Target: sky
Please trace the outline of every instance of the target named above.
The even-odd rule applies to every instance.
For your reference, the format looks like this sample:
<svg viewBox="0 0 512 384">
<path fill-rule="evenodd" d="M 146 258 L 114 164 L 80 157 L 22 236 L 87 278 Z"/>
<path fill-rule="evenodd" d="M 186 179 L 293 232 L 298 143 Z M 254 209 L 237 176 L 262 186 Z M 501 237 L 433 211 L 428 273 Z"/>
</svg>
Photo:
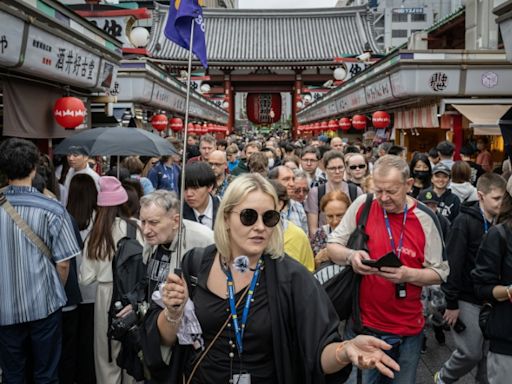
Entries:
<svg viewBox="0 0 512 384">
<path fill-rule="evenodd" d="M 280 8 L 315 8 L 330 7 L 334 7 L 337 1 L 338 0 L 271 0 L 239 0 L 239 8 L 257 8 L 261 9 Z"/>
</svg>

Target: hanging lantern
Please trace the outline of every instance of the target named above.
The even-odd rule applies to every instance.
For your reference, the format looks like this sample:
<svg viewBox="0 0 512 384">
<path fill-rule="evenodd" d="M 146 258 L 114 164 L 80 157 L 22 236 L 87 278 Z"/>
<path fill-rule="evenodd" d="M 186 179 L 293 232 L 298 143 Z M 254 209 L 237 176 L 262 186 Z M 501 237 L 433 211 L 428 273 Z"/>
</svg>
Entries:
<svg viewBox="0 0 512 384">
<path fill-rule="evenodd" d="M 74 97 L 63 97 L 56 100 L 53 110 L 53 115 L 57 123 L 58 124 L 66 129 L 73 129 L 75 128 L 84 122 L 86 111 L 85 105 L 81 99 Z"/>
<path fill-rule="evenodd" d="M 373 113 L 372 118 L 372 125 L 376 128 L 387 128 L 390 124 L 391 121 L 389 113 L 388 113 L 384 111 L 377 111 Z"/>
<path fill-rule="evenodd" d="M 357 130 L 364 130 L 366 127 L 366 116 L 362 115 L 354 115 L 352 119 L 352 126 Z"/>
<path fill-rule="evenodd" d="M 196 134 L 201 135 L 203 134 L 203 129 L 201 124 L 197 123 L 194 125 Z"/>
<path fill-rule="evenodd" d="M 331 131 L 336 131 L 338 127 L 338 123 L 334 120 L 330 120 L 328 123 L 328 130 Z"/>
<path fill-rule="evenodd" d="M 319 131 L 321 132 L 323 131 L 327 131 L 329 127 L 327 121 L 325 121 L 321 122 L 321 123 Z"/>
<path fill-rule="evenodd" d="M 195 127 L 195 125 L 191 122 L 189 122 L 187 126 L 187 130 L 188 134 L 195 134 L 197 133 Z"/>
<path fill-rule="evenodd" d="M 350 129 L 352 124 L 350 118 L 346 117 L 344 117 L 339 120 L 338 125 L 341 130 L 345 132 L 349 130 Z"/>
<path fill-rule="evenodd" d="M 281 116 L 282 102 L 280 93 L 248 93 L 246 101 L 247 115 L 249 120 L 254 123 L 259 125 L 264 124 L 270 124 L 275 123 L 280 120 Z"/>
<path fill-rule="evenodd" d="M 181 118 L 175 117 L 170 119 L 169 124 L 170 129 L 174 132 L 178 132 L 182 130 L 183 128 L 183 122 Z"/>
<path fill-rule="evenodd" d="M 157 114 L 152 117 L 151 122 L 152 127 L 159 132 L 161 132 L 165 130 L 168 124 L 168 120 L 166 116 L 163 114 Z"/>
</svg>

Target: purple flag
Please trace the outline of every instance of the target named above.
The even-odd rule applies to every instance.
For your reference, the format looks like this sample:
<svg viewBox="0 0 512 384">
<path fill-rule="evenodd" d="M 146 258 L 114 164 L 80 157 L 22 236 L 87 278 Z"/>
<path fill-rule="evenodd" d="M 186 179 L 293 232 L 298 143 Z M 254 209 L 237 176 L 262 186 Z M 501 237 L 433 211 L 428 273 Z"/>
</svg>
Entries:
<svg viewBox="0 0 512 384">
<path fill-rule="evenodd" d="M 206 46 L 205 39 L 205 28 L 204 19 L 202 13 L 202 8 L 203 0 L 171 0 L 167 22 L 164 31 L 165 36 L 172 41 L 182 47 L 188 50 L 190 49 L 190 43 L 191 23 L 194 23 L 194 33 L 192 45 L 192 51 L 198 58 L 204 67 L 208 67 Z"/>
</svg>

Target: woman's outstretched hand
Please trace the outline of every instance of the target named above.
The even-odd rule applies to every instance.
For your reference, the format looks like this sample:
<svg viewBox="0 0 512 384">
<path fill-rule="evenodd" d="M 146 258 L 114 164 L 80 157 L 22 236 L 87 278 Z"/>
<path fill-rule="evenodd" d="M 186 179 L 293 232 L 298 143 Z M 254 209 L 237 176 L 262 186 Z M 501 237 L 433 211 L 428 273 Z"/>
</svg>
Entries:
<svg viewBox="0 0 512 384">
<path fill-rule="evenodd" d="M 379 339 L 371 336 L 360 335 L 355 338 L 350 340 L 344 347 L 347 358 L 351 361 L 351 363 L 362 369 L 377 369 L 384 375 L 393 379 L 394 375 L 393 370 L 397 371 L 401 370 L 398 364 L 382 350 L 390 350 L 392 346 Z"/>
</svg>

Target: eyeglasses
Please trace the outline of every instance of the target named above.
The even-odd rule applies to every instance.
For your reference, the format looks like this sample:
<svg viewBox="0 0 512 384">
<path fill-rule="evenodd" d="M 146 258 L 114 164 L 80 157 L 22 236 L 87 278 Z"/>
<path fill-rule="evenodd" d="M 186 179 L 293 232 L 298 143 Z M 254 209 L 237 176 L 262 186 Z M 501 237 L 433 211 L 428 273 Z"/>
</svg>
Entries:
<svg viewBox="0 0 512 384">
<path fill-rule="evenodd" d="M 235 213 L 239 213 L 241 223 L 245 226 L 251 226 L 255 224 L 258 219 L 259 215 L 257 211 L 251 208 L 247 208 L 239 212 L 233 211 L 231 212 Z M 275 226 L 279 223 L 280 219 L 280 213 L 275 210 L 269 210 L 264 212 L 262 216 L 263 223 L 265 226 L 270 228 Z"/>
<path fill-rule="evenodd" d="M 302 162 L 309 163 L 315 163 L 319 161 L 316 159 L 301 159 Z"/>
<path fill-rule="evenodd" d="M 309 188 L 297 188 L 293 191 L 297 194 L 301 193 L 306 194 L 309 192 Z"/>
<path fill-rule="evenodd" d="M 342 172 L 346 169 L 343 167 L 327 167 L 326 169 L 327 171 L 335 173 L 336 172 Z"/>
<path fill-rule="evenodd" d="M 366 164 L 360 164 L 356 165 L 351 165 L 350 164 L 349 169 L 354 170 L 359 168 L 360 169 L 364 169 L 366 168 Z"/>
</svg>

